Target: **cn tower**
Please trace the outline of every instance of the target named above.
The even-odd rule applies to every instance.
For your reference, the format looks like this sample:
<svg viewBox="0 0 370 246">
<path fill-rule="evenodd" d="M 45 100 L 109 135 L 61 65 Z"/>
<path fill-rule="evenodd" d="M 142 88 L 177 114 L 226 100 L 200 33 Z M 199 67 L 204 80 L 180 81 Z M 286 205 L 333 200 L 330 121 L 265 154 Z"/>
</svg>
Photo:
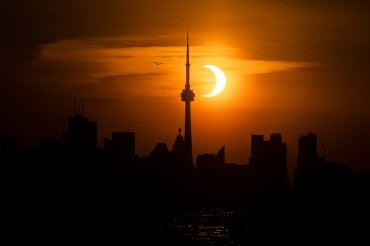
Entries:
<svg viewBox="0 0 370 246">
<path fill-rule="evenodd" d="M 185 89 L 182 91 L 181 96 L 181 101 L 185 101 L 185 136 L 184 140 L 185 142 L 185 152 L 186 163 L 189 164 L 193 165 L 192 144 L 191 122 L 191 102 L 194 101 L 195 94 L 194 94 L 193 90 L 190 89 L 190 79 L 189 77 L 190 73 L 189 52 L 189 36 L 187 31 L 187 40 L 186 61 L 186 78 Z"/>
</svg>

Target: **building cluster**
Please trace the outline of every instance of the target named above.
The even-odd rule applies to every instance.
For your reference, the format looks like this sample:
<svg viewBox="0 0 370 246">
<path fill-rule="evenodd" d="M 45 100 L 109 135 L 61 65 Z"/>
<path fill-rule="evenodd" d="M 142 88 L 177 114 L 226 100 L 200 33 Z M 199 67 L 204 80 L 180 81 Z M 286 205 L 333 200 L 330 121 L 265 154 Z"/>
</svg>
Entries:
<svg viewBox="0 0 370 246">
<path fill-rule="evenodd" d="M 279 133 L 271 134 L 266 141 L 263 135 L 251 135 L 251 154 L 248 165 L 225 163 L 225 145 L 215 154 L 199 154 L 194 165 L 193 160 L 190 106 L 196 96 L 190 86 L 189 42 L 187 36 L 186 55 L 186 78 L 185 87 L 181 94 L 181 100 L 185 105 L 185 126 L 184 137 L 180 128 L 171 149 L 164 143 L 158 143 L 147 157 L 139 157 L 135 152 L 135 132 L 113 132 L 110 138 L 104 138 L 104 148 L 97 148 L 97 122 L 91 121 L 83 115 L 83 108 L 68 119 L 67 131 L 63 131 L 61 144 L 58 140 L 44 140 L 40 148 L 18 152 L 16 139 L 11 137 L 3 137 L 1 157 L 4 178 L 13 181 L 18 179 L 18 184 L 28 185 L 47 180 L 54 184 L 48 186 L 51 190 L 56 187 L 62 191 L 69 186 L 69 192 L 75 192 L 77 187 L 87 187 L 93 192 L 101 189 L 109 191 L 117 187 L 126 194 L 138 194 L 142 197 L 153 195 L 162 201 L 168 198 L 190 201 L 243 203 L 247 200 L 255 200 L 269 198 L 283 199 L 293 192 L 306 196 L 351 193 L 361 185 L 361 189 L 368 184 L 366 176 L 352 170 L 349 166 L 327 161 L 317 155 L 317 139 L 314 133 L 299 137 L 299 149 L 293 187 L 291 187 L 287 175 L 287 147 Z"/>
<path fill-rule="evenodd" d="M 357 218 L 368 222 L 370 218 L 368 195 L 370 190 L 370 174 L 356 172 L 348 165 L 328 161 L 317 154 L 317 137 L 315 133 L 299 136 L 297 162 L 292 184 L 288 181 L 287 168 L 287 146 L 280 133 L 272 133 L 267 140 L 263 135 L 251 135 L 251 153 L 248 166 L 225 162 L 225 145 L 215 153 L 198 154 L 193 162 L 191 123 L 191 104 L 196 96 L 190 86 L 189 44 L 187 38 L 186 53 L 186 83 L 180 99 L 185 103 L 185 115 L 184 134 L 180 128 L 171 147 L 164 143 L 157 143 L 147 156 L 138 156 L 136 152 L 135 132 L 112 132 L 110 137 L 104 138 L 104 147 L 98 148 L 97 140 L 98 124 L 83 115 L 83 108 L 68 119 L 67 130 L 63 130 L 61 140 L 55 139 L 43 140 L 40 147 L 18 150 L 16 137 L 3 136 L 0 142 L 0 181 L 2 185 L 3 211 L 4 226 L 17 235 L 10 235 L 12 244 L 20 234 L 29 245 L 29 238 L 44 239 L 48 237 L 65 239 L 66 235 L 78 235 L 85 240 L 90 237 L 95 245 L 98 238 L 105 244 L 112 235 L 121 240 L 132 239 L 137 242 L 144 237 L 157 240 L 159 236 L 166 240 L 158 244 L 167 244 L 180 233 L 169 234 L 167 229 L 174 225 L 189 231 L 192 239 L 195 231 L 203 238 L 207 230 L 216 238 L 223 229 L 228 237 L 245 238 L 247 244 L 291 240 L 298 242 L 328 242 L 327 238 L 341 238 L 337 242 L 344 240 L 351 242 L 356 238 L 368 240 L 368 228 L 359 226 Z M 194 208 L 201 208 L 197 224 L 189 212 L 194 213 Z M 217 218 L 210 211 L 225 211 L 224 215 Z M 238 216 L 230 216 L 232 211 L 238 212 Z M 155 220 L 158 224 L 153 226 Z"/>
<path fill-rule="evenodd" d="M 171 148 L 165 143 L 157 143 L 148 156 L 140 157 L 135 152 L 135 132 L 112 132 L 111 138 L 105 138 L 103 148 L 97 148 L 97 122 L 91 121 L 83 115 L 78 114 L 69 118 L 67 130 L 62 132 L 62 141 L 54 140 L 44 140 L 39 148 L 18 150 L 16 138 L 9 137 L 2 137 L 1 156 L 2 165 L 6 170 L 15 172 L 24 168 L 23 174 L 38 180 L 45 180 L 45 176 L 51 179 L 54 184 L 59 181 L 63 183 L 69 180 L 69 185 L 75 187 L 81 184 L 94 187 L 112 185 L 119 186 L 122 191 L 144 194 L 149 193 L 167 197 L 182 196 L 192 194 L 194 200 L 207 202 L 224 201 L 235 203 L 245 202 L 247 196 L 249 200 L 260 198 L 264 196 L 282 198 L 295 192 L 300 194 L 314 196 L 347 192 L 351 192 L 364 183 L 364 176 L 353 170 L 348 166 L 328 161 L 317 155 L 317 136 L 313 133 L 300 136 L 298 142 L 297 167 L 295 171 L 293 187 L 289 183 L 287 172 L 287 147 L 279 133 L 271 134 L 266 141 L 263 135 L 251 135 L 251 154 L 248 166 L 225 162 L 225 145 L 216 153 L 198 154 L 194 165 L 187 158 L 186 143 L 180 128 Z M 32 183 L 32 179 L 24 178 L 28 183 Z M 12 174 L 16 176 L 21 173 Z"/>
</svg>

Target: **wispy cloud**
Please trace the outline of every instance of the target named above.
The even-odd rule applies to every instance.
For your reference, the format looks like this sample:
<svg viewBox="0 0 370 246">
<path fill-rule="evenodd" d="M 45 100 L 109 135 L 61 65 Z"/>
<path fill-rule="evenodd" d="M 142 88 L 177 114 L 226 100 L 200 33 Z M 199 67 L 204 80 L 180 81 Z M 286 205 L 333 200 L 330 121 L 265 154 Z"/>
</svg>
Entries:
<svg viewBox="0 0 370 246">
<path fill-rule="evenodd" d="M 122 96 L 153 97 L 159 97 L 176 96 L 183 86 L 185 77 L 185 45 L 179 46 L 167 45 L 167 41 L 161 44 L 165 36 L 155 35 L 151 38 L 147 35 L 137 35 L 132 37 L 90 38 L 62 40 L 56 43 L 42 46 L 41 54 L 39 58 L 32 62 L 33 68 L 39 68 L 41 73 L 47 68 L 47 73 L 38 75 L 46 81 L 52 81 L 57 84 L 61 84 L 66 87 L 83 88 L 97 94 L 108 94 L 112 96 L 118 93 Z M 191 69 L 191 77 L 192 85 L 200 92 L 206 91 L 214 79 L 212 75 L 202 66 L 206 64 L 213 64 L 220 67 L 234 83 L 239 83 L 246 75 L 255 74 L 272 73 L 277 71 L 316 66 L 317 64 L 305 62 L 257 60 L 245 59 L 239 56 L 241 49 L 224 45 L 196 45 L 190 47 Z M 164 63 L 158 66 L 154 62 L 159 60 Z M 140 43 L 144 45 L 135 45 Z"/>
</svg>

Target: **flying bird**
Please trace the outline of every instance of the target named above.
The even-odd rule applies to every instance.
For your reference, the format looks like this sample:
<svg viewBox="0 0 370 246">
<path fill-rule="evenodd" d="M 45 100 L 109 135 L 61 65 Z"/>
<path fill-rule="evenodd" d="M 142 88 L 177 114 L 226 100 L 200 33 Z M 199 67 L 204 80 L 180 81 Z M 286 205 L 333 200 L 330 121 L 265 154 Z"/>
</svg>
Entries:
<svg viewBox="0 0 370 246">
<path fill-rule="evenodd" d="M 162 62 L 153 61 L 155 62 L 152 62 L 158 65 L 163 64 Z"/>
</svg>

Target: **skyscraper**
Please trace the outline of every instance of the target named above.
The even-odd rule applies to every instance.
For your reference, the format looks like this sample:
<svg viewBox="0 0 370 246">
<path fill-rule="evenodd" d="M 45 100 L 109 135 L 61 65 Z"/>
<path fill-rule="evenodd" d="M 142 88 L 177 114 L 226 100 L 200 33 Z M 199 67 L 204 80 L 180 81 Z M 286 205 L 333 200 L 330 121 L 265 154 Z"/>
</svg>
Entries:
<svg viewBox="0 0 370 246">
<path fill-rule="evenodd" d="M 303 135 L 299 136 L 298 147 L 297 168 L 305 169 L 314 168 L 313 166 L 317 163 L 318 159 L 317 152 L 317 137 L 315 133 L 308 133 L 307 135 Z"/>
<path fill-rule="evenodd" d="M 185 89 L 182 91 L 181 96 L 181 101 L 185 101 L 185 140 L 184 138 L 186 148 L 185 150 L 186 154 L 185 155 L 186 163 L 193 165 L 192 148 L 192 143 L 191 122 L 191 101 L 194 101 L 195 94 L 194 94 L 193 90 L 190 89 L 190 73 L 189 52 L 189 43 L 188 32 L 187 34 L 187 40 L 186 61 L 186 78 Z"/>
<path fill-rule="evenodd" d="M 82 115 L 74 115 L 73 117 L 69 117 L 68 122 L 68 131 L 66 132 L 63 131 L 63 144 L 70 150 L 81 152 L 92 151 L 96 150 L 97 146 L 97 121 L 91 121 L 87 118 Z"/>
<path fill-rule="evenodd" d="M 135 157 L 135 133 L 133 132 L 128 131 L 126 132 L 112 132 L 111 139 L 110 139 L 106 137 L 104 139 L 104 149 L 107 154 L 115 161 L 121 162 L 125 162 L 133 160 Z"/>
<path fill-rule="evenodd" d="M 260 181 L 264 180 L 265 183 L 269 183 L 277 187 L 281 184 L 283 185 L 287 184 L 287 149 L 286 144 L 282 142 L 282 138 L 280 133 L 275 133 L 270 135 L 270 139 L 266 142 L 263 135 L 251 135 L 251 152 L 250 165 L 254 172 L 259 177 Z"/>
</svg>

